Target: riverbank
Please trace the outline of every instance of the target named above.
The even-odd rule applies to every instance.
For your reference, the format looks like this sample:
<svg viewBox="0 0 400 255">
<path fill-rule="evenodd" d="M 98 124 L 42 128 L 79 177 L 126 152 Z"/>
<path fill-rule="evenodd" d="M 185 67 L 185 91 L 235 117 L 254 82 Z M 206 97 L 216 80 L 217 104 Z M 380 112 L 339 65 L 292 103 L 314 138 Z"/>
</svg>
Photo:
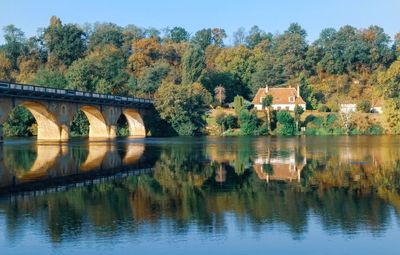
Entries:
<svg viewBox="0 0 400 255">
<path fill-rule="evenodd" d="M 295 116 L 294 112 L 288 112 L 284 110 L 280 111 L 283 116 L 279 119 L 279 111 L 271 111 L 271 119 L 269 123 L 266 112 L 250 110 L 246 110 L 245 116 L 241 118 L 240 114 L 229 108 L 217 108 L 210 111 L 205 118 L 207 124 L 205 130 L 205 135 L 218 136 L 245 136 L 252 132 L 252 135 L 348 135 L 374 135 L 391 134 L 390 130 L 382 114 L 372 113 L 363 113 L 355 112 L 349 113 L 306 111 L 299 116 Z"/>
</svg>

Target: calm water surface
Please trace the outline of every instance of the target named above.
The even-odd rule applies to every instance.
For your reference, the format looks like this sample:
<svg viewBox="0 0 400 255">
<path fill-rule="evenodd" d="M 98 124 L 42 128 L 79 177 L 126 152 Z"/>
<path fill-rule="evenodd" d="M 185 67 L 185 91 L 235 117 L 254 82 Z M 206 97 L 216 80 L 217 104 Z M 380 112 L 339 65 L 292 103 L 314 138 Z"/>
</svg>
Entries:
<svg viewBox="0 0 400 255">
<path fill-rule="evenodd" d="M 155 139 L 122 139 L 114 142 L 75 140 L 68 143 L 45 143 L 32 140 L 8 140 L 0 148 L 0 254 L 202 254 L 382 254 L 399 254 L 398 242 L 400 235 L 400 137 L 391 136 L 369 137 L 238 138 L 177 138 Z"/>
</svg>

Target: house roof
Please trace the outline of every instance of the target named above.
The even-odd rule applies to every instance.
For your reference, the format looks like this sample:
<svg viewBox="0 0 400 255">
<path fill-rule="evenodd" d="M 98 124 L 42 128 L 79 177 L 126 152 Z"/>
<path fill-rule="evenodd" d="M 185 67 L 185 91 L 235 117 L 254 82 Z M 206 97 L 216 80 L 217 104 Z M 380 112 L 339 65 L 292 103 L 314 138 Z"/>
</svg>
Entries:
<svg viewBox="0 0 400 255">
<path fill-rule="evenodd" d="M 270 88 L 268 89 L 268 93 L 265 92 L 265 88 L 260 88 L 257 92 L 252 102 L 254 104 L 261 104 L 261 98 L 262 98 L 269 94 L 273 96 L 273 100 L 272 104 L 305 104 L 305 102 L 301 97 L 297 97 L 297 90 L 294 88 Z M 292 102 L 289 102 L 289 97 L 294 97 L 296 101 Z"/>
</svg>

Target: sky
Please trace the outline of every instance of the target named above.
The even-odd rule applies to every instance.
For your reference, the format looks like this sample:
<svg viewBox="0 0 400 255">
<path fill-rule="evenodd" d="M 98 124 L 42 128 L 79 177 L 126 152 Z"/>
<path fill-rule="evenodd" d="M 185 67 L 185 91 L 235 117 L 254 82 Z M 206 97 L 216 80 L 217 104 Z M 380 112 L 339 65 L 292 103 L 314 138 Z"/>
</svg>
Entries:
<svg viewBox="0 0 400 255">
<path fill-rule="evenodd" d="M 111 22 L 123 26 L 131 24 L 141 27 L 154 27 L 159 29 L 167 27 L 181 26 L 185 28 L 192 34 L 203 28 L 211 28 L 215 27 L 224 28 L 229 36 L 226 40 L 227 45 L 232 43 L 232 35 L 238 28 L 243 27 L 248 31 L 253 25 L 257 25 L 263 30 L 274 34 L 285 31 L 291 22 L 298 22 L 308 33 L 308 41 L 311 42 L 318 38 L 320 31 L 325 28 L 332 27 L 337 29 L 344 25 L 351 25 L 358 28 L 366 28 L 371 24 L 381 26 L 392 38 L 400 29 L 400 0 L 197 0 L 107 0 L 0 0 L 0 28 L 12 24 L 24 31 L 27 37 L 36 35 L 39 28 L 47 27 L 50 17 L 54 15 L 60 17 L 63 23 L 74 23 L 79 24 L 99 22 Z M 0 31 L 0 44 L 4 44 L 3 31 Z"/>
</svg>

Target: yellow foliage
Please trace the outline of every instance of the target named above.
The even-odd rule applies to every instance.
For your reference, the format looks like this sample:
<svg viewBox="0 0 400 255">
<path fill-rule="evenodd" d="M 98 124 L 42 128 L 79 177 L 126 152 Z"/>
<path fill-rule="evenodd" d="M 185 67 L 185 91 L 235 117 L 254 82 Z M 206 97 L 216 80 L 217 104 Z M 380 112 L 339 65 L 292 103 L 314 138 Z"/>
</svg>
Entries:
<svg viewBox="0 0 400 255">
<path fill-rule="evenodd" d="M 152 37 L 153 38 L 147 38 L 138 40 L 133 42 L 132 46 L 133 50 L 133 54 L 129 57 L 128 61 L 129 63 L 130 71 L 139 77 L 145 67 L 149 66 L 159 59 L 161 52 L 161 46 L 158 40 Z"/>
<path fill-rule="evenodd" d="M 6 80 L 6 81 L 11 79 L 11 73 L 12 69 L 11 62 L 5 55 L 4 53 L 0 52 L 0 80 Z"/>
</svg>

